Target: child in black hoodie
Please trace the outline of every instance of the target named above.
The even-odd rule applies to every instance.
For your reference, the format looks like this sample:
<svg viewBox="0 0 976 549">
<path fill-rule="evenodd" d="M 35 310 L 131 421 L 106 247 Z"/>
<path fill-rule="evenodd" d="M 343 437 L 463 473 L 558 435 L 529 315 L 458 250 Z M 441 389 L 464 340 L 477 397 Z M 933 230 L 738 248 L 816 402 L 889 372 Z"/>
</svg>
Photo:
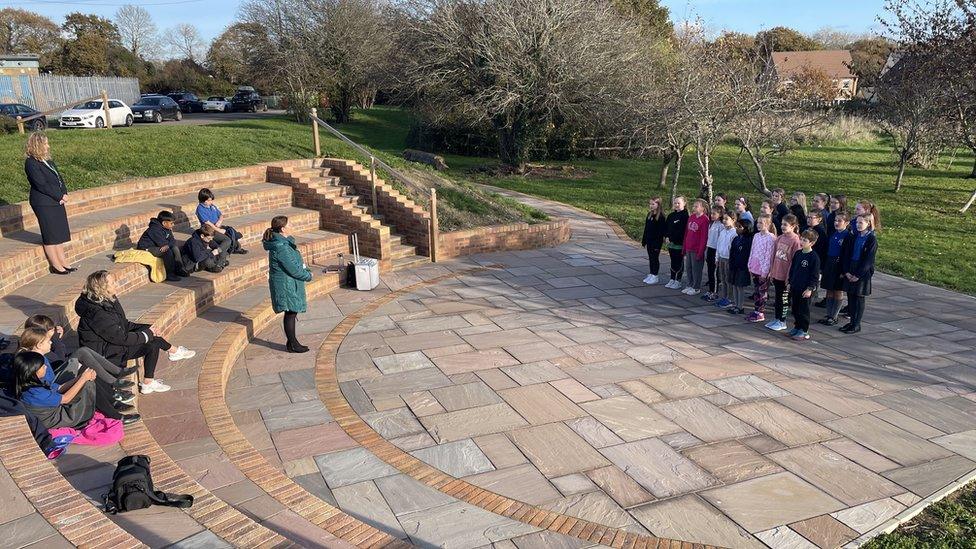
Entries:
<svg viewBox="0 0 976 549">
<path fill-rule="evenodd" d="M 732 289 L 732 304 L 727 311 L 731 314 L 741 314 L 745 312 L 743 308 L 746 290 L 751 283 L 751 275 L 748 268 L 749 259 L 751 252 L 753 235 L 751 222 L 747 219 L 739 219 L 735 225 L 737 235 L 733 240 L 730 248 L 729 265 L 729 276 L 728 281 Z"/>
<path fill-rule="evenodd" d="M 659 196 L 649 200 L 649 210 L 645 222 L 641 245 L 646 248 L 649 262 L 649 272 L 643 283 L 650 285 L 657 284 L 659 280 L 658 275 L 660 267 L 660 255 L 667 229 L 667 224 L 663 213 L 662 200 Z"/>
<path fill-rule="evenodd" d="M 229 264 L 226 251 L 214 241 L 215 229 L 210 225 L 204 225 L 199 229 L 194 231 L 190 238 L 183 245 L 182 254 L 184 262 L 184 270 L 189 273 L 205 270 L 209 272 L 220 272 Z"/>
<path fill-rule="evenodd" d="M 812 298 L 818 287 L 820 276 L 820 258 L 813 248 L 820 237 L 815 230 L 809 229 L 802 233 L 800 240 L 801 248 L 795 252 L 790 266 L 789 277 L 789 294 L 795 321 L 795 327 L 788 335 L 797 341 L 809 340 L 810 307 Z"/>
<path fill-rule="evenodd" d="M 683 246 L 684 235 L 689 219 L 689 214 L 686 208 L 686 200 L 682 195 L 673 199 L 673 210 L 666 218 L 668 249 L 670 260 L 670 280 L 665 287 L 673 289 L 680 289 L 683 273 L 683 265 L 684 261 Z"/>
<path fill-rule="evenodd" d="M 179 281 L 181 276 L 186 276 L 183 270 L 181 253 L 173 234 L 173 228 L 175 224 L 175 215 L 171 212 L 163 210 L 159 212 L 156 218 L 151 219 L 148 227 L 142 234 L 137 243 L 137 249 L 149 251 L 152 255 L 163 259 L 167 275 L 167 281 Z"/>
</svg>

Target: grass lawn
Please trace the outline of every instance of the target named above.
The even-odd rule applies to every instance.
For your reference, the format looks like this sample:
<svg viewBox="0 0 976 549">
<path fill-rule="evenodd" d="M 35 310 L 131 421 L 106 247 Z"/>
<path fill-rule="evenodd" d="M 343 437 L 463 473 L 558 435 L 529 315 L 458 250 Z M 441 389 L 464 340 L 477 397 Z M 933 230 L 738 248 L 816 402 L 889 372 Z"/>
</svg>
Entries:
<svg viewBox="0 0 976 549">
<path fill-rule="evenodd" d="M 923 513 L 904 524 L 892 533 L 880 536 L 863 545 L 864 549 L 920 549 L 937 548 L 954 549 L 971 548 L 976 546 L 976 483 L 972 483 L 925 509 Z"/>
<path fill-rule="evenodd" d="M 976 183 L 963 178 L 971 168 L 973 157 L 959 156 L 951 170 L 909 170 L 902 192 L 897 195 L 891 190 L 894 170 L 889 152 L 882 143 L 857 143 L 805 148 L 789 156 L 777 159 L 768 167 L 770 186 L 782 186 L 789 191 L 844 193 L 853 198 L 870 198 L 880 206 L 884 228 L 880 234 L 879 267 L 886 272 L 976 295 L 976 211 L 966 215 L 957 213 Z M 97 131 L 49 131 L 55 156 L 72 190 L 101 185 L 133 177 L 156 176 L 312 156 L 310 129 L 282 117 L 263 120 L 232 122 L 203 126 L 159 126 Z M 534 179 L 467 175 L 466 170 L 491 159 L 445 155 L 453 177 L 480 181 L 572 204 L 615 220 L 633 237 L 639 237 L 648 196 L 668 194 L 656 186 L 660 160 L 579 160 L 571 163 L 594 173 L 583 179 Z M 409 126 L 408 114 L 400 110 L 382 107 L 355 114 L 355 120 L 341 129 L 354 140 L 371 146 L 395 167 L 405 165 L 400 158 Z M 26 200 L 28 187 L 23 172 L 23 136 L 0 134 L 0 204 Z M 735 148 L 721 148 L 714 159 L 716 192 L 746 193 L 755 203 L 759 198 L 735 165 Z M 350 148 L 322 130 L 323 154 L 357 159 Z M 678 191 L 694 196 L 698 189 L 693 157 L 688 155 Z"/>
</svg>

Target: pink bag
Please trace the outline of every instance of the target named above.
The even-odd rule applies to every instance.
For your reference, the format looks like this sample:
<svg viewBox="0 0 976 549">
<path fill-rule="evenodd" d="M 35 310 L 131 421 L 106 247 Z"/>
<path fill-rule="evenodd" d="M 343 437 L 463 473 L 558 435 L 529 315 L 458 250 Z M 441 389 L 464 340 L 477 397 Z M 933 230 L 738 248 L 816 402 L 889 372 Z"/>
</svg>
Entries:
<svg viewBox="0 0 976 549">
<path fill-rule="evenodd" d="M 90 421 L 80 430 L 69 428 L 61 428 L 49 430 L 52 437 L 63 435 L 74 435 L 73 444 L 103 446 L 118 443 L 124 436 L 124 426 L 120 420 L 107 418 L 97 410 Z"/>
</svg>

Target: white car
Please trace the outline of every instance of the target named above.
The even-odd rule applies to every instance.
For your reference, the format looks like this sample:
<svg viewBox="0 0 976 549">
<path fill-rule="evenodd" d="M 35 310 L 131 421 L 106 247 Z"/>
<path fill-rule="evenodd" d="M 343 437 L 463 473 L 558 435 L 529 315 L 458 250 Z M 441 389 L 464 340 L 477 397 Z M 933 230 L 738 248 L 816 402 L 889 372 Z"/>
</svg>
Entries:
<svg viewBox="0 0 976 549">
<path fill-rule="evenodd" d="M 232 105 L 230 101 L 228 101 L 226 97 L 216 96 L 212 96 L 202 102 L 202 110 L 205 112 L 232 112 Z"/>
<path fill-rule="evenodd" d="M 106 127 L 105 114 L 101 100 L 93 100 L 63 112 L 60 118 L 60 127 L 66 127 L 99 128 Z M 109 113 L 112 126 L 131 126 L 134 120 L 132 111 L 126 104 L 119 100 L 109 99 Z"/>
</svg>

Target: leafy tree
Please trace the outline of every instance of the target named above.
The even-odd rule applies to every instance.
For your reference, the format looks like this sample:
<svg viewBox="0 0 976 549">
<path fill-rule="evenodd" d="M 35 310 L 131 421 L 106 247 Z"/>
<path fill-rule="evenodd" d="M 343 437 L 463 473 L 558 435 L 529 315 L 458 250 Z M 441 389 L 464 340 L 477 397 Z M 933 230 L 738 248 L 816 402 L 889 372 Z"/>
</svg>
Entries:
<svg viewBox="0 0 976 549">
<path fill-rule="evenodd" d="M 77 40 L 83 37 L 94 35 L 100 37 L 109 44 L 114 45 L 121 45 L 121 36 L 118 29 L 111 20 L 92 14 L 86 14 L 78 12 L 68 14 L 65 18 L 65 21 L 62 25 L 62 29 L 68 36 L 69 40 Z"/>
<path fill-rule="evenodd" d="M 268 48 L 268 38 L 264 26 L 252 23 L 236 23 L 225 29 L 211 44 L 206 57 L 206 66 L 216 78 L 228 81 L 233 84 L 251 85 L 263 90 L 271 88 L 265 72 L 260 68 L 261 53 Z"/>
<path fill-rule="evenodd" d="M 43 68 L 49 66 L 60 45 L 59 27 L 51 20 L 39 14 L 22 9 L 12 8 L 0 9 L 0 50 L 12 53 L 36 53 L 40 55 L 40 63 Z"/>
<path fill-rule="evenodd" d="M 851 68 L 854 73 L 858 75 L 860 87 L 873 87 L 880 76 L 881 71 L 895 47 L 891 41 L 882 37 L 871 37 L 858 40 L 850 45 L 852 59 Z"/>
<path fill-rule="evenodd" d="M 755 40 L 758 47 L 766 54 L 774 52 L 803 51 L 818 50 L 823 49 L 820 44 L 796 30 L 791 28 L 779 26 L 768 30 L 757 33 Z"/>
</svg>

